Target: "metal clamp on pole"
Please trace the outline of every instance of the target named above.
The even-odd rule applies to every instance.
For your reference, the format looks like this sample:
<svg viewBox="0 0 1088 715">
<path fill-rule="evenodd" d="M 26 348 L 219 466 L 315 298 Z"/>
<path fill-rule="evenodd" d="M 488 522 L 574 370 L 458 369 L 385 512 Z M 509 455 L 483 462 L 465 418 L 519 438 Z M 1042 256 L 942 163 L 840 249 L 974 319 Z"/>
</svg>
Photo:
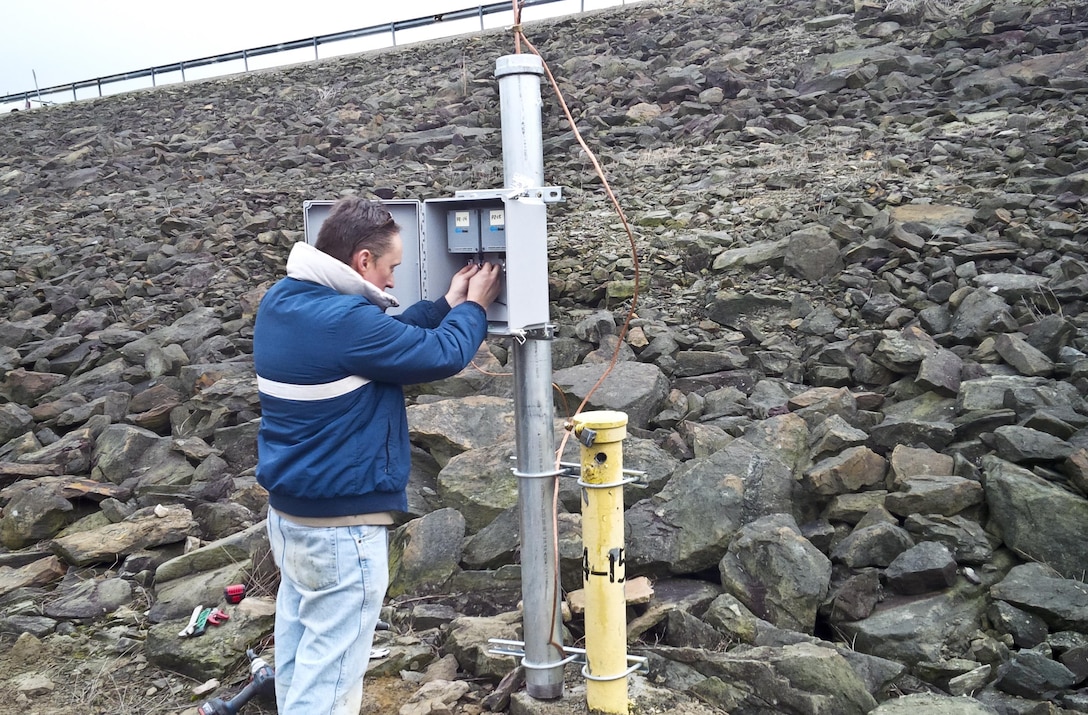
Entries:
<svg viewBox="0 0 1088 715">
<path fill-rule="evenodd" d="M 645 471 L 629 469 L 621 469 L 622 474 L 632 477 L 614 485 L 603 485 L 605 487 L 618 486 L 625 484 L 631 484 L 642 487 L 649 486 L 645 478 L 647 473 Z M 581 480 L 581 464 L 577 463 L 560 461 L 557 465 L 564 468 L 568 471 L 562 476 L 577 476 L 579 480 L 579 485 L 590 487 L 598 487 L 602 485 L 588 484 Z"/>
<path fill-rule="evenodd" d="M 583 488 L 582 510 L 583 576 L 586 597 L 585 612 L 586 663 L 581 672 L 587 679 L 587 705 L 590 712 L 623 715 L 628 713 L 627 676 L 639 666 L 628 668 L 626 633 L 626 601 L 624 586 L 626 581 L 622 485 L 635 479 L 622 477 L 622 441 L 626 436 L 627 414 L 613 411 L 594 411 L 575 416 L 574 432 L 581 444 L 581 477 L 578 482 Z"/>
<path fill-rule="evenodd" d="M 566 470 L 553 470 L 541 472 L 525 472 L 519 471 L 516 467 L 510 470 L 514 476 L 520 479 L 532 479 L 553 478 L 562 476 L 566 474 Z"/>
<path fill-rule="evenodd" d="M 532 663 L 526 660 L 524 649 L 524 642 L 504 639 L 492 638 L 488 642 L 492 644 L 507 647 L 492 648 L 487 651 L 495 655 L 506 655 L 520 658 L 520 665 L 528 670 L 547 670 L 565 665 L 574 662 L 582 662 L 580 653 L 575 652 L 558 661 L 547 663 Z M 571 653 L 572 649 L 564 646 L 563 653 Z"/>
<path fill-rule="evenodd" d="M 623 679 L 632 674 L 639 671 L 648 672 L 648 659 L 644 657 L 628 655 L 627 659 L 630 664 L 623 672 L 618 674 L 609 676 L 597 676 L 591 675 L 588 671 L 589 666 L 587 662 L 581 669 L 582 674 L 588 681 L 606 682 Z"/>
<path fill-rule="evenodd" d="M 592 489 L 607 489 L 621 487 L 627 484 L 639 483 L 639 477 L 627 477 L 615 482 L 605 483 L 597 483 L 584 481 L 581 477 L 577 480 L 577 484 L 583 488 Z"/>
<path fill-rule="evenodd" d="M 487 642 L 498 647 L 488 649 L 488 653 L 495 655 L 503 655 L 521 658 L 521 666 L 527 669 L 547 669 L 571 663 L 582 663 L 581 673 L 589 680 L 604 682 L 620 679 L 639 671 L 648 672 L 648 661 L 646 657 L 630 655 L 626 656 L 629 666 L 621 674 L 609 676 L 593 676 L 588 671 L 588 664 L 586 658 L 586 650 L 570 646 L 564 646 L 563 651 L 567 656 L 561 660 L 554 663 L 542 664 L 529 663 L 524 660 L 524 645 L 523 641 L 495 638 L 491 638 Z"/>
</svg>

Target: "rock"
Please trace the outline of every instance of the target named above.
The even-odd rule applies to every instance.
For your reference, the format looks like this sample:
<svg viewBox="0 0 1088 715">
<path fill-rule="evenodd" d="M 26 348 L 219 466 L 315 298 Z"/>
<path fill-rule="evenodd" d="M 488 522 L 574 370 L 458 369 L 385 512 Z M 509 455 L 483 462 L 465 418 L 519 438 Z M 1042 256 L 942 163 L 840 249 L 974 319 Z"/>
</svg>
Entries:
<svg viewBox="0 0 1088 715">
<path fill-rule="evenodd" d="M 976 700 L 967 696 L 952 697 L 926 693 L 917 693 L 895 698 L 881 704 L 875 709 L 871 711 L 871 715 L 995 715 L 997 711 L 980 703 Z"/>
<path fill-rule="evenodd" d="M 413 441 L 422 446 L 444 467 L 452 456 L 475 448 L 486 447 L 502 442 L 511 443 L 514 438 L 514 408 L 512 400 L 485 396 L 470 396 L 455 401 L 447 400 L 409 406 L 408 413 L 410 436 Z"/>
<path fill-rule="evenodd" d="M 625 600 L 628 605 L 634 607 L 641 603 L 648 603 L 647 607 L 636 618 L 630 618 L 627 627 L 627 638 L 630 643 L 636 642 L 643 634 L 680 614 L 692 618 L 677 618 L 671 623 L 677 630 L 717 642 L 722 634 L 713 635 L 702 628 L 710 624 L 700 622 L 696 614 L 702 614 L 713 601 L 721 595 L 721 589 L 716 585 L 693 579 L 663 579 L 654 584 L 642 577 L 626 581 L 624 589 Z M 574 614 L 585 613 L 585 594 L 584 589 L 571 594 L 571 609 Z M 680 638 L 678 633 L 668 634 L 670 628 L 666 622 L 667 637 L 675 641 Z"/>
<path fill-rule="evenodd" d="M 1017 653 L 1000 671 L 995 681 L 995 686 L 1002 691 L 1022 697 L 1030 698 L 1053 693 L 1069 688 L 1076 682 L 1075 676 L 1061 664 L 1033 651 L 1028 650 Z"/>
<path fill-rule="evenodd" d="M 196 606 L 205 606 L 222 601 L 225 587 L 229 585 L 249 582 L 254 569 L 253 563 L 249 559 L 201 571 L 191 575 L 156 584 L 154 589 L 156 601 L 148 613 L 149 620 L 154 623 L 161 623 L 173 619 L 186 618 Z"/>
<path fill-rule="evenodd" d="M 758 449 L 741 438 L 706 458 L 689 462 L 677 469 L 664 488 L 654 497 L 638 502 L 625 513 L 628 569 L 637 573 L 658 574 L 692 573 L 716 565 L 739 527 L 762 516 L 787 512 L 792 479 L 790 469 L 774 455 Z"/>
<path fill-rule="evenodd" d="M 1005 362 L 1013 366 L 1021 374 L 1029 376 L 1047 376 L 1051 374 L 1054 368 L 1053 363 L 1046 355 L 1023 339 L 1012 335 L 1004 334 L 997 336 L 994 343 L 995 349 Z"/>
<path fill-rule="evenodd" d="M 628 424 L 632 427 L 644 427 L 655 412 L 657 406 L 667 393 L 667 382 L 659 367 L 635 362 L 618 362 L 591 397 L 586 409 L 622 411 L 628 415 Z M 553 380 L 564 393 L 569 404 L 579 404 L 603 375 L 607 366 L 589 364 L 556 371 L 553 375 Z M 563 410 L 563 404 L 559 403 L 556 409 Z"/>
<path fill-rule="evenodd" d="M 392 535 L 390 541 L 390 583 L 387 591 L 388 597 L 394 597 L 407 593 L 417 594 L 441 589 L 458 567 L 465 530 L 465 520 L 456 510 L 447 508 L 436 511 L 398 528 Z"/>
<path fill-rule="evenodd" d="M 730 543 L 726 554 L 719 563 L 723 587 L 735 596 L 758 616 L 781 628 L 806 633 L 813 633 L 817 608 L 826 595 L 831 573 L 831 561 L 803 537 L 792 517 L 779 514 L 760 518 L 742 527 Z M 766 577 L 771 573 L 779 575 L 771 580 Z"/>
<path fill-rule="evenodd" d="M 994 457 L 987 457 L 982 464 L 986 474 L 985 488 L 986 500 L 990 513 L 989 529 L 998 534 L 1008 547 L 1021 554 L 1032 555 L 1040 562 L 1049 564 L 1062 574 L 1072 578 L 1079 574 L 1087 557 L 1082 540 L 1071 537 L 1070 525 L 1088 519 L 1088 501 L 1043 480 L 1026 470 Z"/>
<path fill-rule="evenodd" d="M 708 677 L 691 689 L 710 704 L 737 712 L 748 712 L 770 694 L 773 706 L 781 707 L 778 703 L 808 703 L 803 708 L 816 713 L 820 703 L 834 701 L 836 709 L 843 713 L 868 713 L 877 703 L 844 658 L 831 649 L 808 643 L 799 643 L 782 647 L 753 648 L 737 654 L 713 654 L 700 668 Z M 822 675 L 818 678 L 808 677 L 816 668 Z M 791 705 L 786 712 L 801 712 Z"/>
<path fill-rule="evenodd" d="M 979 523 L 958 515 L 948 516 L 925 514 L 913 514 L 906 517 L 902 526 L 920 543 L 930 541 L 941 543 L 951 552 L 958 563 L 977 564 L 988 562 L 993 556 L 993 538 L 987 534 Z"/>
<path fill-rule="evenodd" d="M 399 710 L 400 715 L 427 715 L 431 713 L 450 712 L 449 708 L 470 690 L 468 683 L 461 681 L 454 682 L 441 680 L 434 680 L 426 683 L 408 699 L 406 703 Z"/>
<path fill-rule="evenodd" d="M 950 516 L 982 503 L 984 497 L 982 485 L 975 481 L 953 476 L 938 476 L 922 475 L 903 480 L 900 491 L 890 493 L 884 502 L 890 512 L 899 516 L 908 516 L 912 514 L 939 514 L 945 516 Z"/>
<path fill-rule="evenodd" d="M 830 496 L 854 492 L 883 485 L 887 466 L 885 459 L 865 446 L 845 448 L 841 453 L 823 460 L 814 465 L 804 475 L 806 485 L 813 493 L 824 496 Z"/>
<path fill-rule="evenodd" d="M 55 556 L 46 556 L 18 568 L 13 568 L 9 566 L 0 566 L 0 597 L 21 588 L 45 586 L 63 577 L 66 569 Z"/>
<path fill-rule="evenodd" d="M 871 615 L 863 620 L 842 622 L 837 626 L 848 634 L 858 650 L 902 663 L 916 663 L 923 660 L 935 660 L 940 657 L 942 647 L 955 649 L 964 647 L 977 629 L 983 616 L 984 600 L 977 593 L 973 594 L 961 582 L 956 587 L 937 595 L 920 597 L 887 599 L 876 607 Z"/>
<path fill-rule="evenodd" d="M 956 562 L 948 548 L 935 542 L 923 541 L 900 554 L 888 566 L 885 572 L 885 577 L 889 587 L 896 592 L 907 595 L 919 594 L 943 589 L 953 585 L 957 571 Z"/>
<path fill-rule="evenodd" d="M 722 271 L 734 268 L 746 267 L 753 268 L 779 262 L 785 258 L 789 243 L 789 239 L 782 239 L 774 241 L 761 241 L 749 246 L 729 249 L 721 252 L 713 260 L 712 269 L 716 271 Z"/>
<path fill-rule="evenodd" d="M 6 443 L 25 432 L 30 426 L 34 419 L 31 413 L 18 404 L 8 403 L 0 405 L 0 444 Z"/>
<path fill-rule="evenodd" d="M 843 266 L 839 253 L 838 245 L 826 228 L 819 224 L 793 232 L 790 236 L 784 257 L 784 265 L 798 276 L 815 282 L 825 279 L 841 271 Z"/>
<path fill-rule="evenodd" d="M 219 626 L 208 627 L 203 635 L 197 638 L 179 638 L 178 633 L 188 622 L 189 614 L 185 614 L 181 619 L 160 623 L 149 628 L 145 649 L 149 662 L 159 667 L 168 668 L 197 680 L 212 678 L 224 679 L 246 661 L 246 648 L 271 632 L 274 618 L 274 600 L 251 596 L 228 608 L 230 619 Z"/>
<path fill-rule="evenodd" d="M 186 484 L 192 478 L 193 468 L 183 457 L 172 450 L 169 438 L 161 437 L 149 430 L 125 425 L 110 425 L 97 440 L 93 457 L 95 465 L 91 475 L 98 479 L 119 484 L 130 478 L 134 479 L 137 486 L 147 488 L 155 485 Z"/>
<path fill-rule="evenodd" d="M 1004 299 L 988 291 L 979 289 L 969 293 L 953 314 L 949 332 L 959 340 L 978 341 L 987 335 L 994 325 L 1003 320 L 1009 308 Z"/>
<path fill-rule="evenodd" d="M 915 545 L 909 534 L 898 526 L 886 523 L 881 523 L 865 526 L 859 523 L 858 527 L 839 543 L 831 553 L 832 560 L 841 562 L 852 568 L 859 568 L 867 566 L 877 566 L 886 567 L 903 552 Z"/>
<path fill-rule="evenodd" d="M 174 507 L 167 510 L 165 515 L 160 517 L 151 509 L 140 510 L 124 521 L 59 538 L 51 542 L 50 547 L 59 557 L 68 563 L 76 565 L 110 562 L 140 549 L 178 542 L 197 532 L 197 525 L 190 511 L 182 507 Z"/>
<path fill-rule="evenodd" d="M 499 680 L 509 669 L 508 660 L 504 657 L 489 653 L 488 640 L 494 638 L 510 640 L 517 640 L 516 625 L 521 618 L 516 613 L 490 617 L 461 617 L 451 623 L 446 647 L 457 659 L 462 668 L 478 677 L 487 677 Z"/>
<path fill-rule="evenodd" d="M 14 679 L 13 686 L 13 690 L 17 693 L 24 696 L 40 696 L 53 691 L 56 686 L 52 679 L 43 673 L 37 672 L 19 674 Z"/>
<path fill-rule="evenodd" d="M 517 483 L 512 474 L 514 446 L 508 443 L 464 452 L 450 459 L 449 463 L 438 473 L 438 493 L 444 503 L 457 510 L 464 518 L 467 532 L 471 534 L 480 531 L 503 512 L 517 504 Z"/>
<path fill-rule="evenodd" d="M 61 495 L 55 485 L 42 484 L 22 491 L 11 498 L 4 510 L 4 515 L 0 520 L 0 537 L 5 547 L 19 549 L 55 535 L 68 524 L 73 507 L 71 503 Z"/>
<path fill-rule="evenodd" d="M 256 552 L 267 549 L 268 541 L 265 522 L 261 522 L 236 533 L 208 543 L 163 562 L 155 571 L 155 582 L 161 585 L 176 579 L 238 563 L 249 558 Z"/>
<path fill-rule="evenodd" d="M 992 439 L 997 456 L 1010 462 L 1025 463 L 1060 460 L 1071 456 L 1074 448 L 1072 444 L 1039 430 L 1013 425 L 1000 426 L 994 430 Z"/>
<path fill-rule="evenodd" d="M 707 306 L 707 317 L 723 325 L 730 326 L 735 325 L 738 320 L 746 316 L 754 317 L 789 309 L 788 300 L 769 295 L 751 294 L 742 296 L 732 292 L 723 292 L 716 295 Z"/>
<path fill-rule="evenodd" d="M 1085 621 L 1088 617 L 1088 589 L 1080 582 L 1074 579 L 1063 578 L 1054 570 L 1036 563 L 1030 563 L 1014 567 L 1000 582 L 991 587 L 991 595 L 995 598 L 1009 603 L 1023 610 L 1040 615 L 1053 630 L 1074 629 L 1083 629 Z"/>
<path fill-rule="evenodd" d="M 1040 617 L 1017 608 L 1005 602 L 995 601 L 988 611 L 987 615 L 990 621 L 998 631 L 1011 637 L 1013 645 L 1019 648 L 1033 648 L 1044 642 L 1048 631 L 1046 622 Z"/>
<path fill-rule="evenodd" d="M 117 578 L 78 580 L 61 583 L 57 590 L 58 597 L 46 606 L 45 613 L 52 618 L 83 619 L 99 617 L 113 612 L 121 606 L 131 602 L 133 597 L 131 582 Z"/>
</svg>

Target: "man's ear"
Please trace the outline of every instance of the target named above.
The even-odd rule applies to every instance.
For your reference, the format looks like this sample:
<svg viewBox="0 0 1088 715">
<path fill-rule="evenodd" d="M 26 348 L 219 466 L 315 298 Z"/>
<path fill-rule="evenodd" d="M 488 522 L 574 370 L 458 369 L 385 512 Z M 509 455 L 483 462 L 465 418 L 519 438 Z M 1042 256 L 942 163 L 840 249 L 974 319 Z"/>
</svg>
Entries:
<svg viewBox="0 0 1088 715">
<path fill-rule="evenodd" d="M 353 254 L 351 267 L 358 273 L 362 273 L 368 268 L 372 261 L 372 253 L 367 249 L 362 249 Z"/>
</svg>

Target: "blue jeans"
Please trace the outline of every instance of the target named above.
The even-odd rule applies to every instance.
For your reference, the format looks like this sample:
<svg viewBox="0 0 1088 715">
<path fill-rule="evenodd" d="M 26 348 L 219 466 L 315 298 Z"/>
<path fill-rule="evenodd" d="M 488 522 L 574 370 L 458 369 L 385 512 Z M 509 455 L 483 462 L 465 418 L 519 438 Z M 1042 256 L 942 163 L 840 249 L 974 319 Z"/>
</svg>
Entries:
<svg viewBox="0 0 1088 715">
<path fill-rule="evenodd" d="M 387 527 L 381 526 L 312 527 L 295 524 L 269 509 L 267 526 L 274 559 L 282 575 L 276 603 L 275 634 L 276 701 L 280 715 L 358 715 L 362 704 L 363 678 L 367 667 L 375 629 L 388 582 L 388 554 Z"/>
</svg>

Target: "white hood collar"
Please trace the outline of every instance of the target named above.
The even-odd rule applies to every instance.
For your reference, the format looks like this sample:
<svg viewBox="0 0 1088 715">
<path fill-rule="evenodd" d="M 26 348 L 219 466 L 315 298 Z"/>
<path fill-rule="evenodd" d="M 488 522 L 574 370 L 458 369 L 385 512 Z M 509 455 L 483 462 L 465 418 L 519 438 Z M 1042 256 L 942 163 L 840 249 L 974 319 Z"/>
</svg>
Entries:
<svg viewBox="0 0 1088 715">
<path fill-rule="evenodd" d="M 390 307 L 400 306 L 398 300 L 392 295 L 381 290 L 376 286 L 363 278 L 343 262 L 304 242 L 296 242 L 292 248 L 287 261 L 287 275 L 292 278 L 315 283 L 331 288 L 342 294 L 363 296 L 384 310 Z"/>
</svg>

